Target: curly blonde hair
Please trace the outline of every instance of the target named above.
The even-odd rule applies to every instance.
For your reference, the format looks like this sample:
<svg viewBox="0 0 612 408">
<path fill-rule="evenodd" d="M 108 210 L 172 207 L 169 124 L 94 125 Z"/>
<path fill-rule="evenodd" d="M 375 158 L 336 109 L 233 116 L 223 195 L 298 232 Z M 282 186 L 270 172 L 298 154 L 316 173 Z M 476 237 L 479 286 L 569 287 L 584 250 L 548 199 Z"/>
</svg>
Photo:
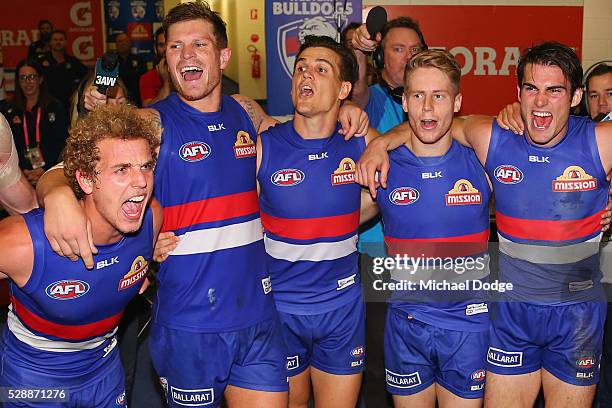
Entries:
<svg viewBox="0 0 612 408">
<path fill-rule="evenodd" d="M 161 128 L 158 122 L 146 118 L 140 115 L 135 107 L 128 105 L 122 104 L 118 105 L 99 105 L 85 117 L 77 121 L 70 129 L 64 159 L 64 173 L 78 199 L 83 198 L 85 194 L 79 185 L 76 176 L 77 169 L 82 174 L 95 182 L 97 173 L 96 168 L 97 164 L 100 159 L 99 142 L 105 139 L 116 139 L 125 140 L 144 139 L 148 142 L 152 158 L 156 160 L 156 150 L 160 143 Z"/>
</svg>

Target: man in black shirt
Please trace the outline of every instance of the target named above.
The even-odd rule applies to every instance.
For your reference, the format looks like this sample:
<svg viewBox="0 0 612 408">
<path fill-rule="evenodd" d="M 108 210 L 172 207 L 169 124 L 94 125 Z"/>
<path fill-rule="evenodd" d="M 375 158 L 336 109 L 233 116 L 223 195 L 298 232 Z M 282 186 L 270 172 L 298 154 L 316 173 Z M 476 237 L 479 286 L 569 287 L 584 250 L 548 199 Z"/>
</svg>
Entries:
<svg viewBox="0 0 612 408">
<path fill-rule="evenodd" d="M 41 20 L 38 24 L 39 35 L 39 39 L 31 43 L 28 49 L 28 58 L 36 58 L 40 55 L 50 51 L 49 44 L 51 34 L 53 30 L 53 24 L 48 20 Z"/>
<path fill-rule="evenodd" d="M 69 108 L 70 97 L 77 88 L 81 80 L 88 73 L 88 68 L 84 65 L 75 57 L 66 53 L 66 33 L 61 30 L 55 30 L 51 33 L 50 40 L 50 52 L 39 55 L 38 60 L 44 69 L 47 79 L 48 87 L 51 95 L 58 99 L 63 104 L 68 112 Z"/>
<path fill-rule="evenodd" d="M 115 35 L 116 48 L 119 59 L 119 76 L 126 86 L 128 90 L 128 98 L 131 103 L 140 106 L 139 79 L 147 70 L 145 62 L 136 55 L 131 52 L 131 42 L 129 37 L 125 32 L 120 32 Z"/>
</svg>

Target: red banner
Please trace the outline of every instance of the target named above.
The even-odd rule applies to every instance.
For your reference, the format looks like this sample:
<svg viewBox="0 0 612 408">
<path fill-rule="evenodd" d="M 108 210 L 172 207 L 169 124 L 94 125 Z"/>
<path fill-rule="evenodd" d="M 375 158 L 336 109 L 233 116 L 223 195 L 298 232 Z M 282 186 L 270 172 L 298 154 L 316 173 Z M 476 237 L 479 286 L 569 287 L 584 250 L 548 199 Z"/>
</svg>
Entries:
<svg viewBox="0 0 612 408">
<path fill-rule="evenodd" d="M 103 55 L 103 37 L 101 0 L 32 0 L 30 1 L 10 1 L 10 5 L 3 7 L 0 16 L 0 42 L 4 56 L 4 68 L 14 68 L 19 61 L 26 57 L 29 44 L 38 39 L 37 25 L 40 20 L 46 19 L 51 21 L 55 29 L 65 30 L 67 34 L 67 42 L 66 49 L 68 53 L 74 55 L 87 65 L 94 65 L 96 57 Z M 12 81 L 7 76 L 7 88 L 13 90 Z"/>
<path fill-rule="evenodd" d="M 583 16 L 583 7 L 579 6 L 412 6 L 384 6 L 390 19 L 402 16 L 410 16 L 418 21 L 430 48 L 443 48 L 455 55 L 462 66 L 462 87 L 463 99 L 462 114 L 496 114 L 503 106 L 517 99 L 516 67 L 521 51 L 536 43 L 549 40 L 555 40 L 575 48 L 580 57 L 581 54 Z"/>
</svg>

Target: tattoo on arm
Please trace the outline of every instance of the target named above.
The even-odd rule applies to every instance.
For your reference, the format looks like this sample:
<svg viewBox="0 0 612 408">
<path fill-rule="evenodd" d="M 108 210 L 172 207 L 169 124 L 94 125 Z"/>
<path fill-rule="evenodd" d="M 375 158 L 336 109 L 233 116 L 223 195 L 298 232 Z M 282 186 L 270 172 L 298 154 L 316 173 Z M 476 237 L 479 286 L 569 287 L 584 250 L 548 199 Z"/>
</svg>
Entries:
<svg viewBox="0 0 612 408">
<path fill-rule="evenodd" d="M 240 95 L 234 95 L 234 97 L 241 105 L 244 108 L 251 120 L 255 129 L 259 132 L 261 124 L 263 119 L 254 106 L 252 101 L 248 98 L 243 97 Z"/>
</svg>

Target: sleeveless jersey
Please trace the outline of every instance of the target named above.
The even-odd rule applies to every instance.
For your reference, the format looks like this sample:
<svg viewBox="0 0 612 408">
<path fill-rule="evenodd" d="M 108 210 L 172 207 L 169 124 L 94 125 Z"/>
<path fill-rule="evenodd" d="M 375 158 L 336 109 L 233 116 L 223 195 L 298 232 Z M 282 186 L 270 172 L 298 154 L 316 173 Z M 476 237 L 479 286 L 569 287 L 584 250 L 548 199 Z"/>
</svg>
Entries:
<svg viewBox="0 0 612 408">
<path fill-rule="evenodd" d="M 261 135 L 263 154 L 258 175 L 260 190 L 261 217 L 265 232 L 265 242 L 276 305 L 279 311 L 296 314 L 318 314 L 333 310 L 359 297 L 361 292 L 357 263 L 357 231 L 360 215 L 360 186 L 354 182 L 355 164 L 365 148 L 364 138 L 355 137 L 346 142 L 338 132 L 338 125 L 332 136 L 322 139 L 303 139 L 294 129 L 292 120 L 271 129 Z"/>
<path fill-rule="evenodd" d="M 588 119 L 570 116 L 566 136 L 555 146 L 546 148 L 533 145 L 526 138 L 501 129 L 494 123 L 487 157 L 486 168 L 494 187 L 496 202 L 496 217 L 500 246 L 500 278 L 513 283 L 514 290 L 506 294 L 512 298 L 533 303 L 560 304 L 597 299 L 601 295 L 599 259 L 598 252 L 601 235 L 600 216 L 607 203 L 609 186 L 599 155 L 594 129 L 597 124 Z"/>
<path fill-rule="evenodd" d="M 9 353 L 27 369 L 35 370 L 57 380 L 59 385 L 80 385 L 104 372 L 106 363 L 117 355 L 106 356 L 115 349 L 117 326 L 127 303 L 137 294 L 145 278 L 153 251 L 153 218 L 151 209 L 147 209 L 142 226 L 137 233 L 124 236 L 118 243 L 107 245 L 97 245 L 99 253 L 94 256 L 94 270 L 87 270 L 81 261 L 75 262 L 55 254 L 44 234 L 43 209 L 37 209 L 23 215 L 33 242 L 34 262 L 31 276 L 22 289 L 10 281 L 11 301 L 4 336 L 5 345 L 4 353 Z M 9 373 L 18 367 L 8 367 Z"/>
<path fill-rule="evenodd" d="M 379 189 L 377 200 L 382 215 L 385 238 L 389 256 L 403 260 L 391 272 L 393 280 L 412 284 L 395 291 L 390 302 L 390 307 L 404 313 L 409 313 L 416 319 L 435 326 L 455 330 L 480 331 L 487 329 L 488 316 L 484 293 L 477 283 L 489 276 L 487 248 L 489 233 L 489 206 L 490 190 L 484 170 L 472 150 L 465 147 L 453 140 L 451 147 L 442 157 L 417 157 L 407 146 L 402 146 L 389 153 L 390 167 L 386 190 Z M 434 287 L 435 283 L 448 285 Z"/>
<path fill-rule="evenodd" d="M 156 323 L 176 329 L 199 332 L 212 332 L 236 330 L 250 326 L 273 316 L 274 309 L 269 276 L 267 272 L 255 177 L 256 167 L 255 132 L 251 120 L 241 106 L 233 98 L 223 95 L 219 112 L 203 113 L 189 106 L 174 93 L 154 106 L 160 113 L 163 129 L 162 143 L 155 172 L 155 196 L 164 208 L 163 231 L 174 231 L 180 238 L 180 243 L 167 260 L 160 265 L 158 290 L 154 313 Z"/>
</svg>

